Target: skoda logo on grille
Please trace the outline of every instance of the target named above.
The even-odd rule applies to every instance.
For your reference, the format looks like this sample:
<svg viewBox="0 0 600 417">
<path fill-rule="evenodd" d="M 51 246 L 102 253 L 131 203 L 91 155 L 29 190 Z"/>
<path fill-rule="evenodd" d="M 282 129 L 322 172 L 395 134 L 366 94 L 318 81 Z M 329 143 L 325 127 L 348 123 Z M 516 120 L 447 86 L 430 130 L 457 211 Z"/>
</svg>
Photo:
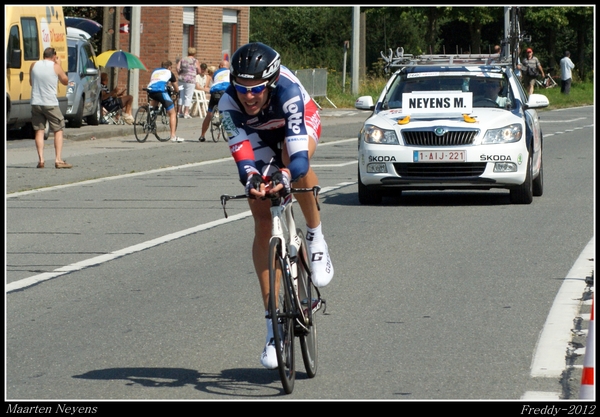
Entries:
<svg viewBox="0 0 600 417">
<path fill-rule="evenodd" d="M 443 128 L 441 127 L 437 127 L 434 129 L 434 133 L 438 136 L 443 136 L 446 132 L 447 131 Z"/>
</svg>

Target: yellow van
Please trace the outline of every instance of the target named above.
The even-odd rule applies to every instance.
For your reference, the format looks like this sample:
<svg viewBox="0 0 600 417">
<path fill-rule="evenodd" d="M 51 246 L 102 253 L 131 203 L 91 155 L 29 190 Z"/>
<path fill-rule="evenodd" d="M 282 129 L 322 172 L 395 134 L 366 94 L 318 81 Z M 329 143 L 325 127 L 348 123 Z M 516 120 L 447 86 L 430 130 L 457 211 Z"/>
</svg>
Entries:
<svg viewBox="0 0 600 417">
<path fill-rule="evenodd" d="M 43 53 L 45 48 L 50 46 L 56 49 L 64 71 L 68 72 L 68 54 L 66 29 L 63 8 L 59 6 L 5 6 L 7 72 L 6 70 L 6 121 L 8 129 L 25 128 L 24 137 L 33 137 L 33 130 L 31 124 L 31 89 L 29 72 L 31 64 L 36 61 L 43 59 Z M 61 111 L 65 115 L 67 108 L 67 87 L 58 82 L 57 95 Z"/>
</svg>

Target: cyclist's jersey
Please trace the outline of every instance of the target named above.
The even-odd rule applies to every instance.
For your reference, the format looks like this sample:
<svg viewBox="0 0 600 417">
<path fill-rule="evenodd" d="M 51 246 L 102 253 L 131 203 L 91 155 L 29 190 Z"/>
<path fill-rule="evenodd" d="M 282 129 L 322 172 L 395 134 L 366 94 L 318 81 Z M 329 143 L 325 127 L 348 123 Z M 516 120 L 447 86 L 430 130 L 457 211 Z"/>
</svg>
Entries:
<svg viewBox="0 0 600 417">
<path fill-rule="evenodd" d="M 220 92 L 226 90 L 230 83 L 230 70 L 226 68 L 219 68 L 214 72 L 213 77 L 213 83 L 210 89 L 210 93 Z"/>
<path fill-rule="evenodd" d="M 228 137 L 230 150 L 237 165 L 241 183 L 245 184 L 249 173 L 258 172 L 266 177 L 284 166 L 281 157 L 281 147 L 284 142 L 291 160 L 287 167 L 291 172 L 292 182 L 306 175 L 309 168 L 308 143 L 309 135 L 317 141 L 322 130 L 317 106 L 296 77 L 290 70 L 282 66 L 276 87 L 270 94 L 270 100 L 265 109 L 255 116 L 248 116 L 238 102 L 235 87 L 231 85 L 222 97 L 218 105 Z"/>
<path fill-rule="evenodd" d="M 151 79 L 147 87 L 150 92 L 166 92 L 168 83 L 177 81 L 177 79 L 171 70 L 164 68 L 156 68 L 151 75 Z"/>
</svg>

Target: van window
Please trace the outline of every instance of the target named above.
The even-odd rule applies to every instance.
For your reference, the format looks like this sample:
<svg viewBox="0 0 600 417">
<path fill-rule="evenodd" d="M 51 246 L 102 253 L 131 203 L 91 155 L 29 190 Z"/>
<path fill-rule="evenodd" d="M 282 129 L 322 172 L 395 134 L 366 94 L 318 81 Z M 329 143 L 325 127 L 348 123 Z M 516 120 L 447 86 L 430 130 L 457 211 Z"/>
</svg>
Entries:
<svg viewBox="0 0 600 417">
<path fill-rule="evenodd" d="M 10 61 L 10 57 L 12 53 L 12 51 L 21 49 L 20 48 L 20 37 L 18 27 L 17 25 L 11 27 L 9 35 L 8 43 L 7 48 L 7 61 Z"/>
<path fill-rule="evenodd" d="M 21 21 L 22 31 L 23 29 L 24 59 L 26 61 L 39 60 L 41 56 L 39 49 L 39 36 L 37 24 L 35 18 L 22 18 Z"/>
</svg>

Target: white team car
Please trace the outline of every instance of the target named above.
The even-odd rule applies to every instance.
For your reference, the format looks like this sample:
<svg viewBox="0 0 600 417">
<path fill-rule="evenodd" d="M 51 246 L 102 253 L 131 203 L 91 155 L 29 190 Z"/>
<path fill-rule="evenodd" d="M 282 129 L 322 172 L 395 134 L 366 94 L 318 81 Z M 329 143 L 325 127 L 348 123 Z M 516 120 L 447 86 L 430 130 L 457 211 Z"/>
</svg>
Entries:
<svg viewBox="0 0 600 417">
<path fill-rule="evenodd" d="M 530 204 L 535 196 L 541 196 L 543 192 L 542 133 L 536 109 L 547 107 L 550 103 L 544 95 L 532 94 L 529 98 L 509 65 L 484 64 L 464 64 L 406 65 L 394 73 L 375 104 L 369 95 L 356 99 L 355 108 L 373 112 L 360 131 L 358 149 L 358 196 L 361 204 L 379 204 L 385 194 L 400 195 L 403 190 L 482 189 L 502 188 L 510 190 L 510 201 L 516 204 Z"/>
</svg>

